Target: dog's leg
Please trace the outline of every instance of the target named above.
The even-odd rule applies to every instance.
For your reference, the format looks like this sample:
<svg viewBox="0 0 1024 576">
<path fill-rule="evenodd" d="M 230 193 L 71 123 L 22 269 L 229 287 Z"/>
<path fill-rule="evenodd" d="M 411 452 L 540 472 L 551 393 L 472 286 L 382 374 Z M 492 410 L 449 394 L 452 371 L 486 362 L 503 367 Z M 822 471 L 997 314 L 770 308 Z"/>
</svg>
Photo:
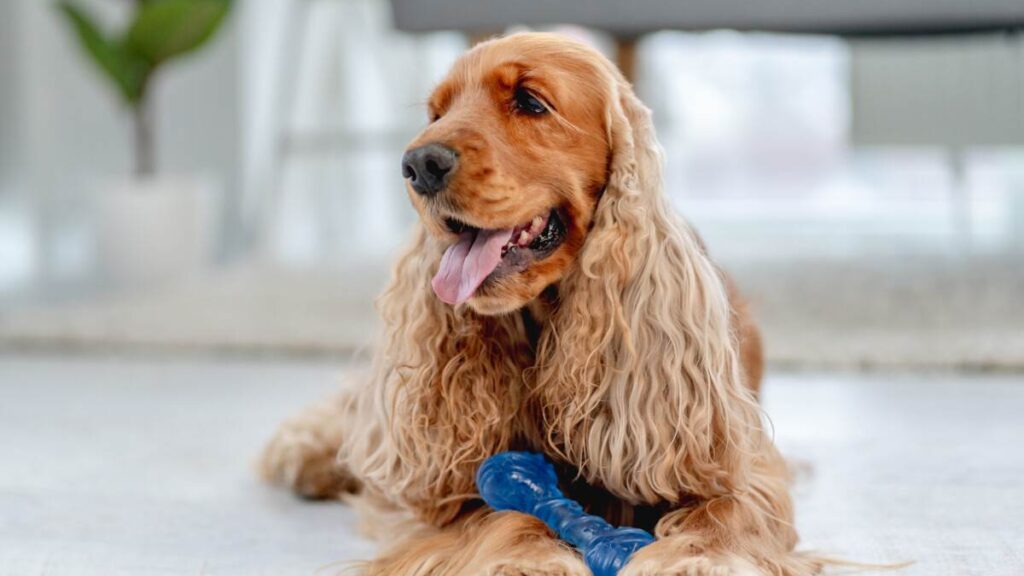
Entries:
<svg viewBox="0 0 1024 576">
<path fill-rule="evenodd" d="M 822 564 L 809 555 L 791 551 L 773 544 L 771 536 L 742 534 L 740 526 L 745 522 L 742 517 L 753 512 L 741 510 L 741 505 L 725 500 L 716 500 L 686 514 L 685 522 L 688 526 L 687 530 L 663 535 L 654 543 L 640 550 L 622 571 L 620 576 L 777 576 L 809 576 L 821 572 Z"/>
<path fill-rule="evenodd" d="M 303 497 L 319 499 L 331 498 L 359 490 L 359 482 L 337 463 L 337 453 L 345 433 L 345 427 L 352 422 L 352 393 L 347 391 L 311 407 L 281 424 L 263 452 L 260 463 L 260 470 L 265 479 L 273 483 L 289 488 Z"/>
<path fill-rule="evenodd" d="M 639 550 L 622 572 L 621 576 L 666 576 L 671 575 L 704 576 L 808 576 L 821 572 L 822 562 L 812 555 L 793 551 L 798 537 L 792 523 L 792 512 L 784 474 L 773 465 L 769 469 L 761 470 L 746 493 L 724 496 L 704 501 L 693 507 L 673 510 L 661 518 L 656 529 L 657 542 Z"/>
<path fill-rule="evenodd" d="M 513 512 L 497 513 L 481 510 L 468 515 L 445 528 L 424 528 L 399 542 L 393 549 L 365 566 L 363 576 L 589 576 L 590 572 L 576 553 L 557 540 L 541 521 L 529 516 Z"/>
</svg>

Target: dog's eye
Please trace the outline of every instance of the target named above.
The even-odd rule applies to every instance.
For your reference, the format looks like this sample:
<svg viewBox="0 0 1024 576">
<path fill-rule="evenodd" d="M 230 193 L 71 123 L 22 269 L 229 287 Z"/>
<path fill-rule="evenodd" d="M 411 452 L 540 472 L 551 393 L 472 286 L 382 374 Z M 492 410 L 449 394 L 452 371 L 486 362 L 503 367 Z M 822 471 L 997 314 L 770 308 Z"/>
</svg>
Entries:
<svg viewBox="0 0 1024 576">
<path fill-rule="evenodd" d="M 517 88 L 514 94 L 514 101 L 515 109 L 520 112 L 531 115 L 539 115 L 547 112 L 547 108 L 542 102 L 526 89 L 521 88 Z"/>
</svg>

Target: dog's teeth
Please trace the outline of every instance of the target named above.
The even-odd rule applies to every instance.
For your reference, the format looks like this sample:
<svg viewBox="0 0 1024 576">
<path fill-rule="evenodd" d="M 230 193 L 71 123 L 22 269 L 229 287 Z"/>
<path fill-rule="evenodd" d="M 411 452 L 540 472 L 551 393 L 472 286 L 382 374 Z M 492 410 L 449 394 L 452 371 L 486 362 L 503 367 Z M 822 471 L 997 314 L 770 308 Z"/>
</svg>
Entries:
<svg viewBox="0 0 1024 576">
<path fill-rule="evenodd" d="M 518 241 L 519 245 L 524 245 L 528 243 L 531 237 L 529 233 L 525 230 L 520 233 Z"/>
<path fill-rule="evenodd" d="M 530 230 L 531 235 L 535 235 L 541 231 L 544 224 L 544 220 L 542 216 L 538 216 L 533 219 L 531 223 Z"/>
</svg>

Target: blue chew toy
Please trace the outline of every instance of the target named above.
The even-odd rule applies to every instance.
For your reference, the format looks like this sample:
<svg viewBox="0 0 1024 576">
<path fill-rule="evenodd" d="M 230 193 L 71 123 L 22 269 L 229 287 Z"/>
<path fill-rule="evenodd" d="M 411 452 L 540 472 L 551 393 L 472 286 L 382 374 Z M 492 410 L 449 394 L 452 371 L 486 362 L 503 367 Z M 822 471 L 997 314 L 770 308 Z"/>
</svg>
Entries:
<svg viewBox="0 0 1024 576">
<path fill-rule="evenodd" d="M 567 499 L 557 487 L 558 480 L 553 466 L 540 454 L 525 452 L 505 452 L 489 457 L 477 471 L 476 483 L 483 500 L 495 510 L 511 510 L 535 516 L 544 522 L 562 539 L 574 546 L 583 556 L 585 562 L 595 576 L 615 576 L 635 551 L 653 542 L 655 537 L 639 528 L 615 528 L 599 517 L 586 514 L 577 502 Z"/>
</svg>

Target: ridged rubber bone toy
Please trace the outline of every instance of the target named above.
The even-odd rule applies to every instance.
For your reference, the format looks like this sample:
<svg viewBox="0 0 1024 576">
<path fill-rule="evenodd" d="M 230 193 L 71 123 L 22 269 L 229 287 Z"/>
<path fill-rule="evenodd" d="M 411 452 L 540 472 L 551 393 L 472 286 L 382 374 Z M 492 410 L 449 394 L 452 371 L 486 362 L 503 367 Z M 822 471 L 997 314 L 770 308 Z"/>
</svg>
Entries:
<svg viewBox="0 0 1024 576">
<path fill-rule="evenodd" d="M 595 576 L 615 576 L 636 550 L 653 542 L 654 538 L 650 533 L 638 528 L 613 527 L 600 517 L 586 514 L 578 503 L 565 497 L 559 489 L 557 476 L 553 467 L 541 454 L 525 452 L 503 452 L 488 458 L 477 471 L 476 484 L 483 499 L 492 509 L 516 511 L 538 517 L 563 540 L 575 547 L 582 555 L 585 562 Z"/>
</svg>

